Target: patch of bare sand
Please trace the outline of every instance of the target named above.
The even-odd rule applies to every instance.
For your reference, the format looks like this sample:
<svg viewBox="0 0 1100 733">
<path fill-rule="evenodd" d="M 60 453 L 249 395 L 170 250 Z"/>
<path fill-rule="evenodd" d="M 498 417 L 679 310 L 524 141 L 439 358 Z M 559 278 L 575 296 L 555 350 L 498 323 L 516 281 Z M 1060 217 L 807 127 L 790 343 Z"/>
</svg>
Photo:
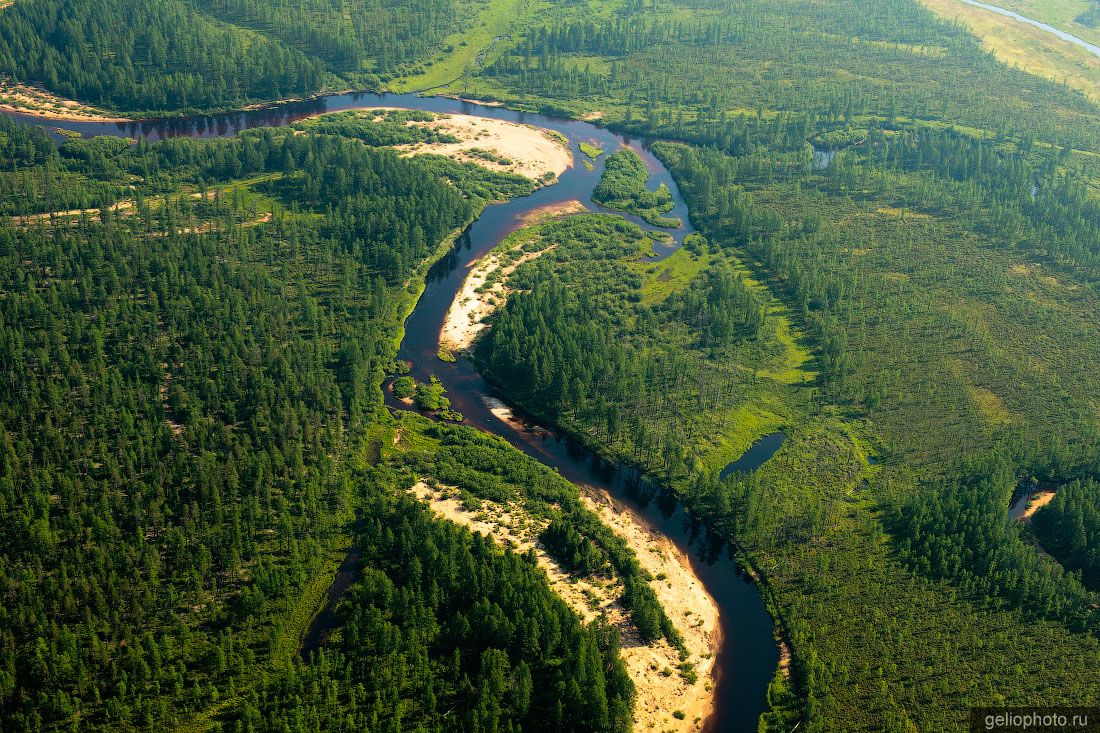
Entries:
<svg viewBox="0 0 1100 733">
<path fill-rule="evenodd" d="M 587 507 L 598 515 L 601 521 L 625 539 L 637 556 L 642 567 L 656 579 L 651 584 L 659 601 L 682 635 L 697 676 L 696 681 L 690 684 L 677 674 L 664 675 L 679 662 L 679 653 L 665 643 L 624 649 L 624 658 L 638 691 L 635 709 L 635 730 L 699 730 L 713 711 L 714 701 L 715 653 L 721 640 L 717 605 L 695 574 L 687 557 L 666 537 L 652 530 L 644 519 L 616 501 L 605 491 L 584 487 L 582 498 Z M 675 710 L 684 713 L 683 721 L 673 717 Z"/>
<path fill-rule="evenodd" d="M 212 221 L 206 221 L 194 227 L 188 227 L 177 229 L 177 234 L 181 235 L 194 234 L 205 234 L 220 231 L 220 222 Z M 236 227 L 242 229 L 255 227 L 272 221 L 274 215 L 270 212 L 265 212 L 255 219 L 244 221 L 236 224 Z"/>
<path fill-rule="evenodd" d="M 719 639 L 717 606 L 692 571 L 689 560 L 666 538 L 650 530 L 642 518 L 616 503 L 607 493 L 584 487 L 582 500 L 600 519 L 628 542 L 643 568 L 656 579 L 650 583 L 661 603 L 683 636 L 697 675 L 696 681 L 690 684 L 679 675 L 680 653 L 663 640 L 648 646 L 641 643 L 634 627 L 618 601 L 622 589 L 618 581 L 578 578 L 566 574 L 537 542 L 546 521 L 535 520 L 518 507 L 483 501 L 479 510 L 467 511 L 455 490 L 445 487 L 434 488 L 421 481 L 410 490 L 439 516 L 491 537 L 498 543 L 520 552 L 533 550 L 552 587 L 588 624 L 602 613 L 620 632 L 624 662 L 637 690 L 634 717 L 635 730 L 699 731 L 713 709 L 714 655 Z M 672 714 L 677 711 L 683 714 L 682 721 Z"/>
<path fill-rule="evenodd" d="M 514 259 L 512 254 L 527 242 L 520 242 L 512 250 L 494 251 L 474 263 L 449 309 L 440 332 L 440 346 L 448 351 L 459 351 L 469 349 L 478 335 L 486 326 L 485 319 L 506 301 L 509 293 L 507 279 L 519 266 L 552 250 L 553 246 L 533 252 L 527 252 Z M 531 210 L 524 218 L 524 225 L 531 225 L 551 218 L 588 211 L 586 207 L 577 199 Z M 491 285 L 486 285 L 491 277 L 495 278 Z"/>
<path fill-rule="evenodd" d="M 239 107 L 239 111 L 255 111 L 268 109 L 291 103 L 296 103 L 314 100 L 323 97 L 351 94 L 361 91 L 353 88 L 334 88 L 330 89 L 324 89 L 312 94 L 302 96 L 284 97 L 274 100 L 258 102 Z"/>
<path fill-rule="evenodd" d="M 503 103 L 499 101 L 489 100 L 481 100 L 454 95 L 443 94 L 439 96 L 451 98 L 459 101 L 486 107 L 504 107 Z"/>
<path fill-rule="evenodd" d="M 523 215 L 522 220 L 524 226 L 530 226 L 554 219 L 574 214 L 588 212 L 587 207 L 580 201 L 575 198 L 570 200 L 534 208 Z"/>
<path fill-rule="evenodd" d="M 10 220 L 17 225 L 26 226 L 38 221 L 51 221 L 55 219 L 59 219 L 68 221 L 83 215 L 100 216 L 103 211 L 99 208 L 47 212 L 35 214 L 11 216 Z M 194 227 L 188 227 L 177 229 L 177 234 L 202 234 L 214 231 L 218 227 L 218 222 L 208 221 Z M 272 212 L 259 212 L 257 218 L 237 223 L 237 228 L 249 228 L 268 223 L 274 218 Z M 135 214 L 134 202 L 130 200 L 122 200 L 108 207 L 108 211 L 119 213 L 125 216 Z M 218 191 L 209 191 L 204 197 L 209 200 L 214 199 Z M 202 193 L 193 193 L 190 198 L 197 199 L 204 198 Z M 154 233 L 149 236 L 163 237 L 165 233 Z M 148 203 L 158 203 L 155 199 Z"/>
<path fill-rule="evenodd" d="M 63 218 L 78 217 L 84 215 L 97 216 L 101 214 L 101 208 L 90 208 L 86 209 L 79 209 L 39 213 L 40 214 L 19 215 L 10 217 L 11 222 L 25 224 L 36 221 L 45 221 L 57 218 Z M 133 208 L 133 201 L 125 200 L 116 203 L 108 207 L 108 211 L 114 212 L 125 211 Z"/>
<path fill-rule="evenodd" d="M 0 109 L 26 114 L 43 118 L 61 121 L 126 122 L 127 118 L 113 117 L 102 111 L 76 101 L 65 99 L 43 89 L 5 79 L 0 82 Z"/>
<path fill-rule="evenodd" d="M 409 121 L 406 125 L 426 128 L 455 137 L 460 142 L 450 143 L 422 143 L 394 146 L 398 150 L 411 154 L 426 153 L 442 155 L 464 162 L 471 162 L 493 170 L 509 171 L 537 181 L 543 181 L 549 173 L 558 177 L 573 165 L 572 154 L 564 139 L 551 132 L 534 126 L 463 114 L 439 115 L 432 121 Z M 393 108 L 375 107 L 355 111 L 373 111 Z"/>
<path fill-rule="evenodd" d="M 1052 490 L 1043 490 L 1035 492 L 1029 499 L 1025 510 L 1020 517 L 1020 521 L 1029 522 L 1036 512 L 1051 502 L 1056 497 L 1056 491 Z"/>
<path fill-rule="evenodd" d="M 100 208 L 88 208 L 19 215 L 9 217 L 13 223 L 25 223 L 48 220 L 55 218 L 67 218 L 78 217 L 86 214 L 92 216 L 98 216 L 102 213 Z M 123 212 L 127 214 L 133 213 L 134 205 L 134 200 L 121 200 L 108 207 L 109 212 Z M 189 198 L 213 200 L 218 194 L 219 190 L 212 190 L 205 193 L 192 193 Z M 146 200 L 148 205 L 163 204 L 165 196 Z M 258 223 L 269 220 L 266 219 Z"/>
<path fill-rule="evenodd" d="M 777 634 L 777 643 L 779 647 L 779 654 L 778 667 L 783 677 L 789 679 L 791 675 L 790 669 L 792 657 L 791 649 L 786 640 Z"/>
</svg>

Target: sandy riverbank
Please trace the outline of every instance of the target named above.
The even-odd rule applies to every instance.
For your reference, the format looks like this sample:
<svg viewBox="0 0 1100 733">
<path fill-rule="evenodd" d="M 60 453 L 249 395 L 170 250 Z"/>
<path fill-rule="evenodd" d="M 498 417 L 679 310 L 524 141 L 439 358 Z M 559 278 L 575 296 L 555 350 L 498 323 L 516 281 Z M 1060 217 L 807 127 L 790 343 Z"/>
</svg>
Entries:
<svg viewBox="0 0 1100 733">
<path fill-rule="evenodd" d="M 407 126 L 423 127 L 458 138 L 458 143 L 420 143 L 392 146 L 397 150 L 412 154 L 433 154 L 442 155 L 464 162 L 470 162 L 494 170 L 512 172 L 537 181 L 543 181 L 551 174 L 556 178 L 573 165 L 572 153 L 564 139 L 542 128 L 479 116 L 451 113 L 436 115 L 435 119 L 428 121 L 408 121 Z M 403 109 L 384 106 L 372 106 L 331 113 L 338 114 L 350 112 L 367 113 Z"/>
<path fill-rule="evenodd" d="M 444 487 L 434 488 L 421 481 L 410 490 L 439 516 L 491 537 L 498 543 L 522 553 L 533 549 L 553 588 L 587 624 L 602 612 L 619 629 L 623 644 L 621 654 L 638 691 L 634 713 L 635 731 L 698 731 L 713 709 L 714 655 L 720 642 L 717 606 L 691 568 L 689 560 L 666 538 L 650 530 L 642 518 L 616 503 L 606 492 L 585 488 L 581 500 L 630 545 L 642 567 L 654 577 L 651 585 L 661 603 L 683 636 L 698 677 L 691 685 L 676 671 L 680 661 L 679 652 L 663 641 L 649 646 L 641 644 L 631 621 L 619 604 L 620 583 L 570 577 L 538 544 L 537 539 L 546 522 L 529 516 L 521 507 L 482 502 L 482 509 L 471 513 L 462 506 L 456 491 Z M 684 715 L 682 720 L 673 715 L 677 710 Z"/>
<path fill-rule="evenodd" d="M 492 169 L 512 172 L 536 180 L 541 180 L 549 174 L 558 177 L 573 165 L 572 155 L 567 145 L 559 138 L 540 128 L 496 119 L 459 114 L 448 114 L 430 122 L 409 122 L 410 125 L 426 127 L 458 138 L 460 142 L 424 144 L 396 147 L 412 153 L 433 153 L 480 165 Z M 474 154 L 477 150 L 488 151 L 500 159 L 494 160 Z"/>
<path fill-rule="evenodd" d="M 444 321 L 440 335 L 440 346 L 449 351 L 460 351 L 469 349 L 480 332 L 486 328 L 485 319 L 506 302 L 508 294 L 507 279 L 519 266 L 552 250 L 553 246 L 531 252 L 525 252 L 517 258 L 514 253 L 527 242 L 520 242 L 510 249 L 493 251 L 478 261 L 471 263 L 472 267 L 450 307 Z M 532 210 L 524 218 L 525 225 L 531 225 L 546 219 L 587 211 L 586 207 L 577 199 Z M 495 277 L 492 285 L 485 287 L 490 277 Z"/>
<path fill-rule="evenodd" d="M 1024 511 L 1019 518 L 1019 521 L 1025 522 L 1029 522 L 1036 512 L 1051 502 L 1056 497 L 1056 491 L 1052 490 L 1041 490 L 1031 495 Z"/>
<path fill-rule="evenodd" d="M 2 80 L 0 84 L 0 109 L 38 117 L 46 120 L 88 122 L 130 122 L 127 118 L 115 117 L 94 108 L 72 100 L 67 100 L 42 89 L 14 82 L 10 80 Z"/>
<path fill-rule="evenodd" d="M 664 643 L 648 647 L 640 646 L 624 649 L 624 658 L 638 691 L 635 707 L 635 730 L 699 730 L 714 709 L 715 654 L 721 641 L 717 605 L 693 571 L 689 560 L 667 537 L 650 529 L 644 519 L 615 500 L 605 491 L 584 487 L 582 499 L 587 507 L 598 515 L 601 521 L 626 540 L 644 569 L 656 579 L 651 584 L 662 606 L 682 634 L 698 679 L 690 685 L 678 675 L 664 676 L 664 670 L 674 669 L 679 660 L 678 652 Z M 678 710 L 685 714 L 683 720 L 676 719 L 671 713 Z"/>
</svg>

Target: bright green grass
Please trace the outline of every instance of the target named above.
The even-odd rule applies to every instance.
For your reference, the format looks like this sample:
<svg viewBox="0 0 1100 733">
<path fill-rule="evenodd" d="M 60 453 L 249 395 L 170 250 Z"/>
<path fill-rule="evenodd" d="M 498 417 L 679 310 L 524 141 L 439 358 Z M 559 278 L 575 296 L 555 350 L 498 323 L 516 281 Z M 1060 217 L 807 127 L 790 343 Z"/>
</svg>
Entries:
<svg viewBox="0 0 1100 733">
<path fill-rule="evenodd" d="M 630 267 L 645 277 L 642 288 L 642 303 L 648 305 L 662 302 L 672 294 L 683 289 L 708 266 L 711 260 L 710 253 L 694 255 L 685 248 L 681 248 L 659 263 L 635 262 L 628 263 Z"/>
<path fill-rule="evenodd" d="M 1100 44 L 1100 27 L 1091 28 L 1075 22 L 1076 18 L 1096 4 L 1091 0 L 1002 0 L 995 4 L 1030 18 L 1041 21 L 1096 44 Z"/>
<path fill-rule="evenodd" d="M 721 428 L 700 439 L 696 447 L 698 458 L 696 466 L 713 475 L 736 460 L 759 439 L 789 424 L 793 417 L 782 400 L 764 390 L 759 390 L 750 396 L 746 394 L 745 402 L 729 409 L 717 416 L 716 425 Z"/>
<path fill-rule="evenodd" d="M 579 146 L 582 153 L 594 160 L 604 153 L 603 149 L 597 146 L 587 142 L 581 142 Z"/>
<path fill-rule="evenodd" d="M 768 322 L 772 330 L 771 334 L 781 351 L 782 355 L 775 365 L 757 370 L 756 376 L 774 380 L 787 385 L 805 384 L 812 382 L 817 376 L 810 366 L 813 356 L 806 344 L 804 336 L 793 323 L 789 308 L 780 301 L 773 298 L 768 287 L 753 277 L 750 270 L 741 263 L 737 261 L 735 269 L 741 270 L 745 284 L 752 288 L 767 304 Z"/>
<path fill-rule="evenodd" d="M 478 68 L 478 56 L 485 52 L 481 59 L 481 65 L 488 65 L 504 45 L 510 42 L 509 37 L 525 22 L 533 18 L 543 3 L 539 0 L 487 0 L 483 7 L 479 10 L 467 29 L 449 36 L 443 41 L 443 47 L 453 49 L 450 53 L 442 51 L 427 62 L 426 68 L 413 74 L 395 79 L 388 86 L 391 91 L 404 93 L 430 90 L 449 91 L 455 93 L 463 92 L 464 88 L 461 78 L 465 75 L 475 74 Z"/>
</svg>

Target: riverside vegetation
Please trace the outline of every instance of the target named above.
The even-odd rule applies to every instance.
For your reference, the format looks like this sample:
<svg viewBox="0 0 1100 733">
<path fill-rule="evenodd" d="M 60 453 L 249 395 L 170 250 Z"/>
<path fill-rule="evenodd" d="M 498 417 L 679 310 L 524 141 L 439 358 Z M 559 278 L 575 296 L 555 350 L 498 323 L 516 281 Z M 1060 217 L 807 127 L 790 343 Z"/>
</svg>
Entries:
<svg viewBox="0 0 1100 733">
<path fill-rule="evenodd" d="M 650 267 L 625 250 L 559 247 L 513 275 L 518 289 L 478 347 L 486 370 L 522 403 L 608 454 L 636 462 L 676 489 L 689 504 L 740 542 L 765 579 L 769 601 L 793 645 L 792 677 L 774 682 L 766 725 L 788 730 L 801 719 L 813 729 L 962 729 L 967 705 L 1096 699 L 1089 662 L 1097 652 L 1095 597 L 1087 574 L 1091 515 L 1078 490 L 1066 494 L 1074 515 L 1049 513 L 1033 530 L 1037 539 L 1072 533 L 1043 556 L 1028 531 L 1005 521 L 1017 483 L 1089 485 L 1098 470 L 1096 381 L 1082 365 L 1096 360 L 1096 242 L 1100 240 L 1096 107 L 1080 95 L 1000 66 L 961 29 L 938 23 L 916 3 L 836 3 L 824 12 L 808 3 L 778 9 L 746 1 L 730 11 L 706 4 L 608 21 L 555 22 L 533 30 L 478 78 L 478 92 L 518 104 L 582 115 L 596 109 L 611 127 L 681 142 L 653 146 L 676 177 L 704 241 Z M 705 310 L 677 324 L 680 293 L 703 293 L 725 263 L 758 302 L 740 296 L 722 311 L 729 339 L 714 341 Z M 757 473 L 716 482 L 717 472 L 759 436 L 782 426 L 791 438 Z M 812 143 L 841 151 L 824 170 L 814 163 Z M 1056 672 L 1047 662 L 1054 649 L 1066 661 Z M 754 334 L 751 315 L 764 317 Z"/>
<path fill-rule="evenodd" d="M 555 248 L 511 274 L 512 294 L 474 350 L 486 373 L 521 404 L 608 454 L 640 465 L 741 546 L 793 651 L 789 678 L 777 673 L 763 724 L 770 730 L 964 730 L 969 705 L 1096 704 L 1095 502 L 1100 418 L 1097 324 L 1100 218 L 1100 109 L 1084 95 L 1001 64 L 961 27 L 939 21 L 916 1 L 700 2 L 531 4 L 487 60 L 450 90 L 578 117 L 593 114 L 617 130 L 672 141 L 652 148 L 676 176 L 699 235 L 662 263 L 647 262 L 648 238 L 618 216 L 586 215 L 540 225 L 534 235 Z M 464 719 L 519 725 L 543 703 L 503 690 L 552 652 L 577 660 L 548 681 L 600 699 L 590 661 L 603 654 L 603 700 L 589 720 L 615 725 L 614 643 L 577 630 L 504 661 L 460 643 L 458 666 L 492 693 L 481 707 L 444 657 L 414 692 L 354 676 L 391 651 L 352 648 L 347 631 L 373 628 L 351 609 L 324 661 L 305 666 L 286 651 L 345 535 L 338 528 L 353 515 L 420 526 L 403 500 L 358 501 L 408 468 L 382 455 L 391 434 L 369 418 L 414 273 L 444 234 L 476 212 L 479 187 L 509 195 L 525 184 L 446 161 L 404 161 L 328 135 L 247 134 L 234 141 L 121 148 L 118 141 L 71 141 L 58 154 L 39 135 L 7 131 L 0 203 L 8 215 L 95 207 L 98 213 L 8 225 L 4 322 L 13 374 L 6 382 L 5 541 L 4 668 L 4 716 L 26 729 L 75 720 L 148 726 L 200 712 L 243 730 L 274 725 L 263 710 L 302 711 L 304 721 L 332 720 L 332 698 L 366 717 L 377 699 L 409 699 L 409 709 L 444 711 L 459 698 Z M 273 92 L 235 80 L 247 52 L 228 57 L 213 91 L 160 99 L 156 66 L 135 62 L 125 94 L 81 78 L 116 62 L 31 21 L 44 0 L 21 0 L 3 12 L 4 70 L 61 94 L 127 111 L 233 104 Z M 451 587 L 431 573 L 414 579 L 403 562 L 422 551 L 359 529 L 378 562 L 358 594 L 384 617 L 399 589 Z M 357 77 L 266 31 L 259 19 L 223 32 L 256 34 L 287 50 L 278 75 L 301 65 L 281 95 Z M 790 439 L 757 473 L 717 481 L 718 472 L 761 436 L 781 427 Z M 1060 491 L 1027 528 L 1005 522 L 1012 494 L 1037 484 Z M 376 168 L 412 187 L 387 189 L 399 217 L 350 194 Z M 450 609 L 429 595 L 418 618 L 450 619 Z M 65 12 L 119 13 L 118 5 L 71 2 Z M 463 541 L 438 528 L 439 543 L 465 558 Z M 246 589 L 257 614 L 230 613 Z M 565 618 L 542 591 L 546 611 L 525 618 Z M 814 161 L 814 145 L 836 154 L 826 168 Z M 272 660 L 253 687 L 251 662 Z M 497 568 L 483 551 L 468 549 L 472 562 Z M 417 63 L 396 59 L 378 79 Z M 117 599 L 75 604 L 78 592 Z M 228 311 L 202 318 L 187 305 Z M 513 585 L 534 581 L 516 564 Z M 220 4 L 223 19 L 245 4 Z M 125 248 L 137 236 L 154 250 Z M 29 678 L 49 680 L 32 694 Z"/>
<path fill-rule="evenodd" d="M 431 517 L 426 508 L 402 496 L 416 476 L 437 476 L 479 493 L 537 485 L 580 520 L 576 489 L 502 443 L 465 429 L 405 421 L 401 446 L 378 389 L 425 261 L 490 200 L 534 189 L 531 180 L 429 156 L 407 160 L 354 139 L 277 128 L 215 141 L 178 139 L 151 146 L 107 139 L 69 141 L 58 149 L 41 130 L 0 123 L 12 170 L 2 172 L 10 216 L 0 222 L 2 358 L 0 501 L 3 530 L 0 709 L 6 731 L 150 729 L 281 730 L 289 718 L 331 730 L 380 726 L 444 731 L 458 718 L 467 730 L 624 730 L 630 727 L 633 687 L 619 660 L 617 632 L 597 623 L 586 627 L 552 591 L 532 561 Z M 644 634 L 677 636 L 622 544 L 591 518 L 586 525 L 550 544 L 573 557 L 614 563 Z M 347 546 L 350 526 L 364 564 L 336 612 L 338 635 L 307 661 L 298 656 L 299 641 Z M 52 211 L 59 197 L 70 204 L 99 203 L 93 211 Z M 453 447 L 447 450 L 423 451 L 428 440 Z"/>
</svg>

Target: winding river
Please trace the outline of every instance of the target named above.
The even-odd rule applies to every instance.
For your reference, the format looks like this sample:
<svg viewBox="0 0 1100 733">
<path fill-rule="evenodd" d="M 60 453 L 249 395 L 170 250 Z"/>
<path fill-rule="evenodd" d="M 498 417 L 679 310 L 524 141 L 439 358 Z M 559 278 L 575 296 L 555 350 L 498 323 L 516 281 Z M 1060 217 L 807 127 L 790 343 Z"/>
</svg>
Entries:
<svg viewBox="0 0 1100 733">
<path fill-rule="evenodd" d="M 1081 38 L 1043 22 L 1028 17 L 1007 9 L 975 0 L 961 0 L 963 3 L 990 11 L 1033 26 L 1052 34 L 1063 40 L 1083 48 L 1096 56 L 1100 58 L 1100 47 Z"/>
<path fill-rule="evenodd" d="M 651 173 L 650 186 L 663 182 L 673 194 L 675 207 L 667 216 L 679 217 L 685 225 L 673 232 L 675 244 L 654 246 L 657 259 L 667 257 L 692 230 L 687 208 L 671 175 L 647 148 L 646 141 L 635 141 L 585 122 L 438 97 L 359 93 L 329 96 L 257 110 L 190 118 L 134 122 L 54 121 L 18 113 L 8 115 L 20 121 L 92 135 L 139 137 L 154 140 L 175 136 L 211 137 L 232 135 L 243 129 L 287 124 L 314 115 L 372 105 L 474 115 L 533 125 L 559 132 L 568 138 L 577 164 L 564 173 L 556 184 L 541 188 L 530 196 L 488 206 L 458 241 L 454 249 L 429 271 L 424 293 L 408 319 L 398 358 L 412 362 L 412 375 L 421 381 L 433 374 L 443 382 L 454 407 L 464 415 L 467 424 L 500 436 L 573 482 L 601 488 L 638 511 L 654 528 L 669 537 L 691 560 L 693 568 L 719 607 L 722 643 L 717 656 L 716 707 L 707 730 L 727 732 L 756 730 L 758 717 L 766 710 L 766 689 L 779 661 L 773 634 L 773 624 L 756 586 L 737 566 L 732 548 L 687 512 L 672 494 L 646 481 L 635 469 L 606 462 L 572 441 L 519 416 L 511 420 L 501 419 L 506 397 L 496 393 L 465 357 L 451 364 L 437 359 L 440 332 L 445 316 L 471 266 L 523 223 L 523 217 L 534 209 L 577 199 L 596 212 L 605 210 L 591 201 L 591 192 L 601 176 L 605 155 L 596 160 L 592 172 L 580 165 L 579 142 L 588 140 L 609 152 L 628 144 L 643 157 Z M 753 470 L 772 454 L 766 450 L 739 460 L 737 470 Z M 341 569 L 343 581 L 350 581 L 353 562 Z M 314 628 L 305 643 L 318 642 L 321 630 Z M 636 218 L 626 217 L 647 230 L 655 229 Z M 388 397 L 392 409 L 405 408 Z"/>
</svg>

